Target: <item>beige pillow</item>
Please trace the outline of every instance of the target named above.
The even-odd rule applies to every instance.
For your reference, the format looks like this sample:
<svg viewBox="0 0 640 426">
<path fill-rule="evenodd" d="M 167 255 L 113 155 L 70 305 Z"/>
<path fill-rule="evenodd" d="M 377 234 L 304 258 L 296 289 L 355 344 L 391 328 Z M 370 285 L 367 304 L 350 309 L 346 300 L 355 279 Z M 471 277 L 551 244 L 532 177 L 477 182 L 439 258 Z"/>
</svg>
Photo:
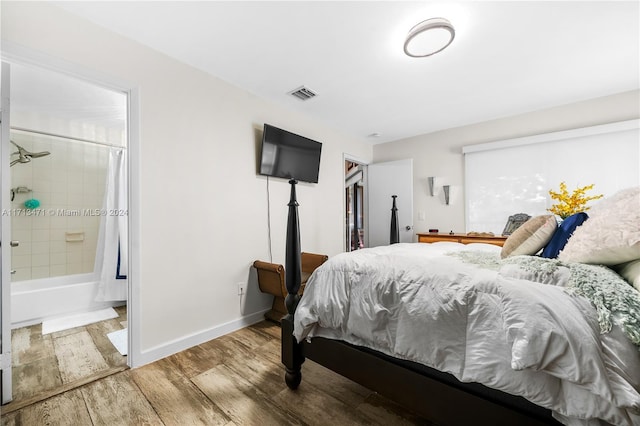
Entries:
<svg viewBox="0 0 640 426">
<path fill-rule="evenodd" d="M 632 261 L 617 265 L 611 267 L 640 292 L 640 260 L 636 260 Z"/>
<path fill-rule="evenodd" d="M 621 191 L 609 198 L 604 199 L 589 212 L 589 219 L 581 226 L 577 228 L 557 258 L 564 262 L 577 262 L 593 264 L 616 265 L 634 260 L 640 259 L 640 186 Z"/>
<path fill-rule="evenodd" d="M 554 215 L 542 215 L 531 218 L 510 235 L 505 242 L 501 252 L 501 257 L 504 258 L 511 256 L 522 255 L 531 255 L 535 254 L 543 248 L 551 239 L 557 228 L 557 222 Z"/>
</svg>

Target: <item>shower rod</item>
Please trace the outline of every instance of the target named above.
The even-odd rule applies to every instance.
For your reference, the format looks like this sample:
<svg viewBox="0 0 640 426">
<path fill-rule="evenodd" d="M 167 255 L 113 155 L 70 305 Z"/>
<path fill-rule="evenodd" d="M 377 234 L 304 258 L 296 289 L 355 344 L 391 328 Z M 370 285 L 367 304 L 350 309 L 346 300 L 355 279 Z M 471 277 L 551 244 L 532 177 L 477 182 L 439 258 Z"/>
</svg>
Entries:
<svg viewBox="0 0 640 426">
<path fill-rule="evenodd" d="M 119 145 L 111 144 L 103 142 L 99 142 L 87 139 L 80 138 L 58 134 L 48 132 L 40 131 L 19 127 L 12 126 L 10 129 L 13 130 L 36 134 L 53 137 L 72 140 L 81 142 L 94 144 L 109 147 L 122 148 L 127 149 L 127 147 Z"/>
</svg>

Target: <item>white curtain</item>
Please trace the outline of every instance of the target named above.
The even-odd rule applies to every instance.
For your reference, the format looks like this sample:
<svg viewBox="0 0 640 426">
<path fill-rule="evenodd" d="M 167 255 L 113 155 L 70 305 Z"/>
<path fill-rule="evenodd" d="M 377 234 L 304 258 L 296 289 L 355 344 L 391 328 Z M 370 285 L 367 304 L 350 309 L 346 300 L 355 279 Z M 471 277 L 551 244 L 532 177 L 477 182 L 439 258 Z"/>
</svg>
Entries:
<svg viewBox="0 0 640 426">
<path fill-rule="evenodd" d="M 102 215 L 98 239 L 94 272 L 99 281 L 98 292 L 95 301 L 123 301 L 127 299 L 128 251 L 128 242 L 127 217 L 128 213 L 126 184 L 127 180 L 126 173 L 126 149 L 114 147 L 110 149 L 108 169 Z"/>
</svg>

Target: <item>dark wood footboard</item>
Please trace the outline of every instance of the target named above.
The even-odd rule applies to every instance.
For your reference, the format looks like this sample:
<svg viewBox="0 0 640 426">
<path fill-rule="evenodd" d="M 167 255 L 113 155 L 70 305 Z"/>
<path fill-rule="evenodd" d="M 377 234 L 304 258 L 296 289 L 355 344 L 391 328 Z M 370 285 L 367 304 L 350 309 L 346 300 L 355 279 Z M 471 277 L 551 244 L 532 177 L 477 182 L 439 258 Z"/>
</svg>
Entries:
<svg viewBox="0 0 640 426">
<path fill-rule="evenodd" d="M 540 407 L 520 397 L 501 392 L 476 383 L 462 383 L 453 376 L 417 363 L 397 359 L 373 350 L 330 339 L 315 338 L 308 342 L 298 343 L 293 335 L 293 321 L 299 298 L 298 294 L 301 273 L 297 203 L 295 189 L 296 180 L 291 180 L 291 193 L 287 231 L 286 262 L 285 266 L 287 291 L 286 306 L 288 313 L 282 320 L 282 361 L 285 367 L 285 381 L 290 389 L 295 390 L 300 386 L 302 378 L 302 366 L 306 357 L 382 395 L 391 399 L 440 426 L 486 424 L 501 426 L 527 426 L 560 425 L 551 415 L 550 411 Z"/>
</svg>

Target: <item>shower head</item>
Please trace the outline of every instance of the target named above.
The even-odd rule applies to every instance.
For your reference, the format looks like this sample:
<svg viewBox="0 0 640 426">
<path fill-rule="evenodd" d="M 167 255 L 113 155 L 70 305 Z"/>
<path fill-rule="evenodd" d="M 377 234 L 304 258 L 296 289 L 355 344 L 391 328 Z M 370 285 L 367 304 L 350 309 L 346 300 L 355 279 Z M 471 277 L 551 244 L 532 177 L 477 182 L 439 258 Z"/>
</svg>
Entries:
<svg viewBox="0 0 640 426">
<path fill-rule="evenodd" d="M 28 163 L 34 158 L 44 157 L 45 156 L 50 155 L 50 152 L 46 151 L 35 153 L 28 151 L 11 140 L 10 143 L 17 147 L 18 151 L 12 153 L 11 155 L 18 155 L 18 157 L 10 162 L 10 166 L 20 163 Z"/>
</svg>

